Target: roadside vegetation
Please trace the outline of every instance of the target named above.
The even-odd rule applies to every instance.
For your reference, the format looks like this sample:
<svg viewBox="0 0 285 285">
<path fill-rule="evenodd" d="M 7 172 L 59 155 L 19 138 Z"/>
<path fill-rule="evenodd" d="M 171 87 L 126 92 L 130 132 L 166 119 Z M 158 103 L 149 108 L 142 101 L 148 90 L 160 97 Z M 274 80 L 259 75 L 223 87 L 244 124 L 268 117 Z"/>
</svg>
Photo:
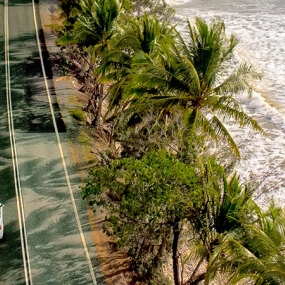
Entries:
<svg viewBox="0 0 285 285">
<path fill-rule="evenodd" d="M 175 12 L 162 0 L 153 1 L 143 0 L 61 0 L 63 23 L 58 35 L 57 45 L 61 46 L 66 67 L 81 83 L 81 90 L 88 99 L 85 107 L 81 111 L 74 110 L 72 116 L 82 124 L 86 124 L 96 132 L 96 136 L 105 140 L 108 150 L 99 154 L 101 159 L 95 168 L 91 169 L 86 184 L 82 189 L 82 195 L 95 209 L 105 209 L 107 233 L 113 237 L 115 247 L 129 255 L 132 284 L 173 284 L 177 285 L 212 284 L 285 284 L 285 235 L 284 210 L 274 205 L 274 200 L 265 210 L 255 203 L 253 198 L 258 187 L 251 183 L 241 183 L 232 166 L 241 153 L 227 126 L 228 122 L 243 128 L 249 127 L 256 132 L 265 133 L 257 121 L 246 114 L 238 99 L 239 94 L 246 92 L 250 95 L 261 75 L 249 63 L 237 63 L 233 52 L 239 41 L 234 35 L 227 35 L 224 22 L 215 18 L 210 24 L 199 18 L 194 21 L 185 20 L 187 34 L 181 34 L 169 20 Z"/>
</svg>

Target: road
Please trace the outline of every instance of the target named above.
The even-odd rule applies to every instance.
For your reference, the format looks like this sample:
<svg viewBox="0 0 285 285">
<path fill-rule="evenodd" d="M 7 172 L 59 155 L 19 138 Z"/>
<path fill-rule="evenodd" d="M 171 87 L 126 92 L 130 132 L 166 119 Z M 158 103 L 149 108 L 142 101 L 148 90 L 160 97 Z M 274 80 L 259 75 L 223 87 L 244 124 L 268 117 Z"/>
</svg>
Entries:
<svg viewBox="0 0 285 285">
<path fill-rule="evenodd" d="M 50 69 L 40 52 L 39 43 L 41 32 L 38 21 L 39 17 L 37 5 L 33 6 L 32 0 L 5 0 L 0 2 L 0 16 L 1 20 L 0 33 L 0 187 L 0 200 L 5 206 L 4 210 L 5 235 L 0 244 L 0 284 L 103 284 L 96 258 L 96 252 L 92 240 L 84 203 L 80 200 L 79 181 L 69 155 L 67 138 L 64 124 L 62 120 L 52 92 L 52 87 Z"/>
</svg>

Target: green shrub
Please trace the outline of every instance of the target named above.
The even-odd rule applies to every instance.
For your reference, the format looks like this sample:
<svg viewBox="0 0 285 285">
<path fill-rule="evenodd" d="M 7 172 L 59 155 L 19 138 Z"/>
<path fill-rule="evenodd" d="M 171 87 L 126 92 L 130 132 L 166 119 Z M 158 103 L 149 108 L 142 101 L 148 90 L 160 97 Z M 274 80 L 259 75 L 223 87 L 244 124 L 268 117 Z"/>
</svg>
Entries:
<svg viewBox="0 0 285 285">
<path fill-rule="evenodd" d="M 81 110 L 75 109 L 73 109 L 69 111 L 71 115 L 75 120 L 79 121 L 84 122 L 86 121 L 84 112 Z"/>
</svg>

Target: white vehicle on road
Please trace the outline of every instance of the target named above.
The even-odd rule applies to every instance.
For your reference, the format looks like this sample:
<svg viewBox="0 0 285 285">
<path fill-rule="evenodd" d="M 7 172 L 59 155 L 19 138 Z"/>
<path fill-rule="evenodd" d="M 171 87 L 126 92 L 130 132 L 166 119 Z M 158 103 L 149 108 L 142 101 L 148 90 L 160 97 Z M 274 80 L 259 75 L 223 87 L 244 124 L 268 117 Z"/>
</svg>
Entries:
<svg viewBox="0 0 285 285">
<path fill-rule="evenodd" d="M 2 239 L 4 232 L 4 228 L 3 213 L 3 207 L 5 206 L 0 203 L 0 239 Z"/>
</svg>

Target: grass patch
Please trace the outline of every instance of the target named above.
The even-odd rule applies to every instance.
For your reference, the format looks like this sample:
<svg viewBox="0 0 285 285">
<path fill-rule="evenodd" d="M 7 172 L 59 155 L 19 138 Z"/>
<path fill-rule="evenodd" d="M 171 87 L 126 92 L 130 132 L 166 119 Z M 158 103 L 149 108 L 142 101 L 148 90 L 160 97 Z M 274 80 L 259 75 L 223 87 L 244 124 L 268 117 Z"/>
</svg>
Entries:
<svg viewBox="0 0 285 285">
<path fill-rule="evenodd" d="M 73 109 L 69 110 L 70 115 L 76 120 L 81 122 L 85 122 L 86 121 L 84 112 L 81 110 L 76 109 Z"/>
<path fill-rule="evenodd" d="M 80 133 L 77 138 L 78 138 L 78 141 L 83 144 L 88 144 L 90 142 L 90 138 L 86 133 L 82 132 L 80 132 Z"/>
</svg>

